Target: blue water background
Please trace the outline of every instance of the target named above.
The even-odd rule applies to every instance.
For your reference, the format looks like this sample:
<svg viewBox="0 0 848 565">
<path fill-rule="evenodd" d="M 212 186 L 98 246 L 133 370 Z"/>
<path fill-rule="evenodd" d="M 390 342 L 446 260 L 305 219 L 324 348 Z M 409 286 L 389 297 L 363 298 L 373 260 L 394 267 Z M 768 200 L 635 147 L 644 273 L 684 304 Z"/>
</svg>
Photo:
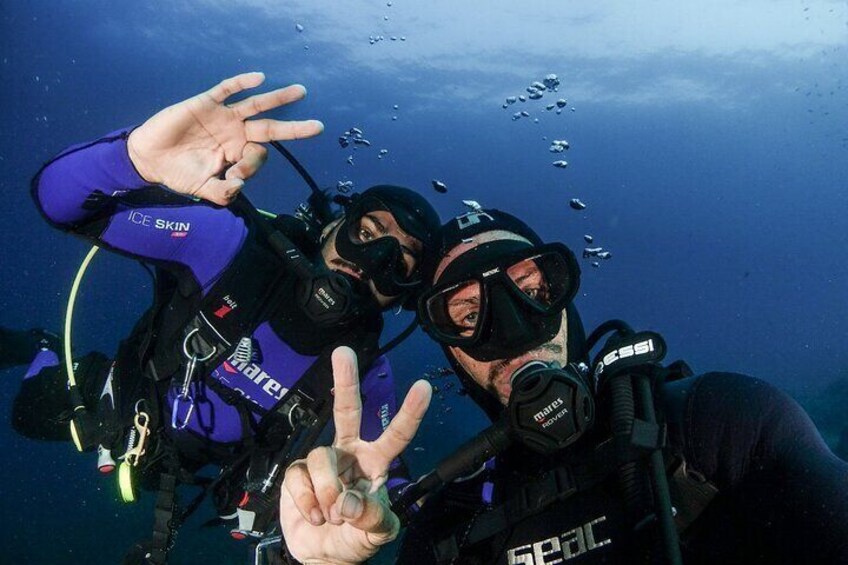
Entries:
<svg viewBox="0 0 848 565">
<path fill-rule="evenodd" d="M 614 255 L 595 269 L 582 260 L 583 280 L 577 303 L 588 329 L 613 316 L 664 334 L 673 358 L 686 358 L 697 371 L 734 370 L 763 378 L 803 398 L 846 375 L 848 296 L 848 12 L 845 2 L 764 1 L 760 2 L 462 2 L 283 2 L 266 1 L 128 2 L 42 1 L 0 3 L 0 212 L 0 325 L 59 329 L 70 282 L 88 246 L 47 226 L 29 200 L 28 181 L 44 161 L 66 146 L 145 119 L 154 112 L 242 71 L 263 70 L 269 89 L 300 81 L 310 89 L 306 101 L 272 113 L 276 118 L 319 118 L 327 127 L 322 137 L 289 145 L 322 186 L 350 179 L 360 188 L 383 181 L 412 186 L 428 196 L 445 218 L 463 211 L 460 199 L 474 199 L 525 218 L 546 239 L 563 241 L 579 252 L 586 232 Z M 152 495 L 131 509 L 120 505 L 113 481 L 98 476 L 93 455 L 78 456 L 70 445 L 42 444 L 22 440 L 4 423 L 1 427 L 0 563 L 116 563 L 130 542 L 150 534 Z M 125 258 L 98 255 L 77 306 L 75 350 L 112 352 L 150 299 L 150 282 L 143 270 Z M 439 395 L 408 459 L 418 474 L 484 424 L 480 414 L 453 389 Z M 209 513 L 192 519 L 180 534 L 172 562 L 240 563 L 246 552 L 221 529 L 198 529 Z M 275 154 L 247 190 L 261 207 L 287 213 L 307 195 L 302 182 Z M 444 365 L 440 351 L 419 332 L 391 354 L 401 394 L 428 369 Z M 560 92 L 502 109 L 501 104 L 550 72 L 561 78 Z M 336 137 L 356 125 L 374 145 L 354 151 L 340 148 Z M 0 410 L 8 414 L 21 371 L 5 371 Z M 568 139 L 572 149 L 558 156 L 547 151 L 552 139 Z M 561 116 L 543 109 L 560 96 L 569 102 Z M 405 313 L 389 321 L 388 336 L 397 332 L 408 319 Z M 437 194 L 429 185 L 434 178 L 447 184 L 448 194 Z M 588 205 L 582 212 L 569 209 L 568 200 L 577 197 Z M 513 122 L 511 114 L 522 109 L 532 115 Z M 555 159 L 567 159 L 568 169 L 552 168 Z M 386 37 L 370 46 L 369 35 Z"/>
</svg>

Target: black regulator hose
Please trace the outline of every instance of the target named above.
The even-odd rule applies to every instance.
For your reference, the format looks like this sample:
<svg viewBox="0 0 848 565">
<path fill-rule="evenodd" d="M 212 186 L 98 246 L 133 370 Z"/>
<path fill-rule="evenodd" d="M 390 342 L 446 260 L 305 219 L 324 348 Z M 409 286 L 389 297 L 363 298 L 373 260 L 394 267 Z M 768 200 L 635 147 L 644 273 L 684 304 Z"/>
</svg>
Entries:
<svg viewBox="0 0 848 565">
<path fill-rule="evenodd" d="M 604 335 L 613 331 L 626 335 L 635 333 L 631 326 L 624 321 L 619 319 L 613 319 L 605 322 L 600 325 L 594 330 L 592 332 L 586 340 L 586 345 L 585 345 L 587 353 L 592 350 Z"/>
<path fill-rule="evenodd" d="M 290 151 L 289 151 L 281 144 L 277 141 L 273 140 L 269 142 L 274 148 L 286 158 L 291 165 L 301 176 L 310 188 L 313 193 L 321 193 L 321 191 L 317 184 L 308 172 L 293 155 Z"/>
<path fill-rule="evenodd" d="M 270 223 L 262 214 L 247 198 L 243 193 L 239 193 L 230 206 L 240 211 L 249 218 L 267 241 L 278 256 L 284 260 L 287 265 L 299 279 L 306 280 L 315 275 L 316 270 L 314 265 L 304 256 L 298 247 L 285 235 L 281 231 L 274 229 Z"/>
<path fill-rule="evenodd" d="M 682 565 L 678 533 L 674 522 L 669 487 L 661 448 L 652 450 L 648 458 L 647 467 L 653 500 L 647 500 L 647 482 L 642 471 L 644 463 L 635 460 L 622 464 L 619 469 L 619 481 L 625 500 L 625 507 L 632 520 L 639 520 L 643 511 L 648 507 L 648 502 L 652 502 L 653 515 L 649 517 L 657 522 L 658 528 L 653 546 L 658 550 L 645 555 L 650 561 L 676 565 Z M 650 376 L 644 373 L 625 370 L 610 377 L 608 382 L 611 400 L 611 427 L 613 435 L 621 445 L 630 444 L 634 423 L 637 417 L 648 425 L 657 426 L 657 421 Z M 595 330 L 590 337 L 593 346 L 608 331 L 617 331 L 624 342 L 634 333 L 627 324 L 618 320 L 611 320 Z"/>
<path fill-rule="evenodd" d="M 440 462 L 434 470 L 424 475 L 415 482 L 410 484 L 392 504 L 393 510 L 399 517 L 404 526 L 412 516 L 412 510 L 415 503 L 424 496 L 432 493 L 452 481 L 475 472 L 483 466 L 488 460 L 502 452 L 513 443 L 508 418 L 503 418 L 470 440 Z"/>
<path fill-rule="evenodd" d="M 630 438 L 636 413 L 633 392 L 632 381 L 628 375 L 620 375 L 611 379 L 610 385 L 611 405 L 611 427 L 614 437 L 619 438 L 622 444 L 628 443 Z M 637 462 L 628 462 L 619 467 L 619 480 L 625 500 L 625 506 L 632 518 L 636 519 L 641 508 L 642 489 L 640 487 L 640 474 Z"/>
<path fill-rule="evenodd" d="M 650 454 L 649 465 L 649 475 L 652 487 L 654 508 L 659 527 L 660 541 L 665 562 L 670 565 L 682 565 L 682 560 L 679 538 L 673 515 L 670 492 L 661 449 L 656 449 Z M 633 377 L 635 392 L 640 406 L 642 419 L 656 426 L 657 422 L 650 381 L 647 375 L 640 374 Z"/>
</svg>

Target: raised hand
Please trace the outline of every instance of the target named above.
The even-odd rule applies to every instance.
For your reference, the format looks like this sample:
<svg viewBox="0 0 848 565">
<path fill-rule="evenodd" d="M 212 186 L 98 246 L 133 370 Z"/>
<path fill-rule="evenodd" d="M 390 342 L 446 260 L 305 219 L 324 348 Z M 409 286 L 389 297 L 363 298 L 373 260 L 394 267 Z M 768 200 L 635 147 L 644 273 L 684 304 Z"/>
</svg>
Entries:
<svg viewBox="0 0 848 565">
<path fill-rule="evenodd" d="M 371 443 L 360 438 L 361 406 L 356 356 L 350 348 L 340 347 L 335 350 L 332 357 L 334 380 L 334 417 L 336 436 L 332 446 L 315 448 L 305 459 L 293 463 L 286 472 L 281 494 L 280 519 L 286 545 L 294 558 L 303 563 L 359 563 L 374 555 L 380 546 L 391 541 L 397 536 L 400 526 L 399 519 L 390 509 L 385 483 L 390 464 L 411 442 L 428 407 L 432 392 L 429 383 L 420 379 L 412 386 L 398 413 L 381 436 Z"/>
<path fill-rule="evenodd" d="M 176 192 L 201 198 L 220 205 L 227 205 L 243 187 L 245 181 L 257 172 L 267 158 L 267 149 L 259 144 L 273 140 L 288 140 L 312 137 L 323 131 L 323 124 L 318 120 L 284 121 L 269 119 L 247 119 L 261 113 L 301 99 L 307 94 L 303 85 L 294 85 L 249 97 L 229 105 L 224 102 L 236 93 L 261 85 L 265 79 L 264 73 L 253 72 L 239 75 L 224 80 L 209 90 L 160 111 L 131 133 L 128 140 L 129 155 L 137 170 L 146 181 L 164 185 Z M 218 177 L 226 169 L 224 180 Z"/>
</svg>

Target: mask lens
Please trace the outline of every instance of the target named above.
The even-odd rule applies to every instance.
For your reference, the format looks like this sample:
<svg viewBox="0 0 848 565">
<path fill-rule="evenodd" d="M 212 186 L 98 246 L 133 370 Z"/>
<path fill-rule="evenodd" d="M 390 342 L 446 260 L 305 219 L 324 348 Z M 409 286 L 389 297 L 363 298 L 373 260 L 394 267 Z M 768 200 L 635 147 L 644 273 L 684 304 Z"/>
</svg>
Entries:
<svg viewBox="0 0 848 565">
<path fill-rule="evenodd" d="M 480 283 L 476 279 L 455 284 L 432 296 L 426 302 L 427 316 L 437 331 L 450 338 L 471 338 L 475 333 L 482 319 L 481 312 L 482 289 Z"/>
<path fill-rule="evenodd" d="M 541 311 L 545 311 L 561 307 L 562 303 L 570 297 L 571 288 L 573 284 L 570 267 L 562 254 L 552 251 L 548 251 L 517 262 L 510 266 L 507 270 L 508 277 L 514 286 L 528 302 Z"/>
</svg>

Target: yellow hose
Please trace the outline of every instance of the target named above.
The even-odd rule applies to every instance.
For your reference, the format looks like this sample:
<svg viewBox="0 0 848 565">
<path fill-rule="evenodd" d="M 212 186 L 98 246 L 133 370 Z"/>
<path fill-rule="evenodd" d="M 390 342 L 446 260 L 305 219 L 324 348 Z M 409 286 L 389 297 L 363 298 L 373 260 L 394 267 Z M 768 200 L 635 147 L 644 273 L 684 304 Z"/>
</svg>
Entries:
<svg viewBox="0 0 848 565">
<path fill-rule="evenodd" d="M 75 377 L 73 367 L 71 340 L 71 332 L 73 313 L 76 299 L 81 281 L 93 257 L 100 248 L 96 246 L 92 246 L 78 270 L 71 289 L 66 310 L 64 330 L 64 354 L 69 386 L 76 386 Z"/>
</svg>

